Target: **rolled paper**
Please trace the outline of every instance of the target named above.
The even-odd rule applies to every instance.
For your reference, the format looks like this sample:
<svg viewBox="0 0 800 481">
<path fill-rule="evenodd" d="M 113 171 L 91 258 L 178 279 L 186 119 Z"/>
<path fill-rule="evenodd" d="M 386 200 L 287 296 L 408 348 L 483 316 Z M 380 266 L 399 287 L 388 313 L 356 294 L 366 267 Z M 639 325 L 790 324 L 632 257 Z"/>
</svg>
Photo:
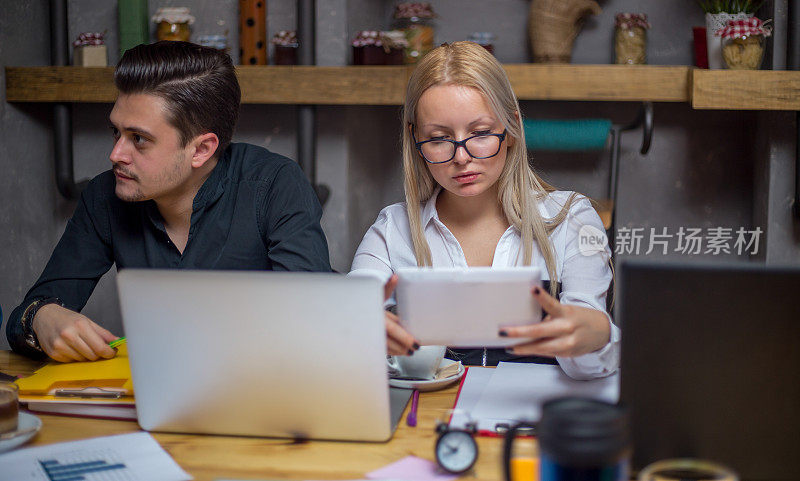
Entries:
<svg viewBox="0 0 800 481">
<path fill-rule="evenodd" d="M 610 120 L 606 119 L 547 120 L 524 119 L 523 123 L 527 148 L 531 150 L 546 151 L 595 151 L 604 150 L 612 124 Z"/>
</svg>

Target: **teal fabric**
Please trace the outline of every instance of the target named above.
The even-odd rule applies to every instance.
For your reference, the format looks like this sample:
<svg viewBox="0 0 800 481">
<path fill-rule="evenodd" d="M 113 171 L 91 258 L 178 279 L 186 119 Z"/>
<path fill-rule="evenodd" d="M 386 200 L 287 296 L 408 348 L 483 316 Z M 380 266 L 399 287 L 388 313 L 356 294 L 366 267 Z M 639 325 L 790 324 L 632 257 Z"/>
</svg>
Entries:
<svg viewBox="0 0 800 481">
<path fill-rule="evenodd" d="M 539 120 L 525 119 L 523 123 L 528 150 L 545 151 L 588 151 L 605 150 L 606 143 L 612 124 L 608 119 L 551 120 Z"/>
</svg>

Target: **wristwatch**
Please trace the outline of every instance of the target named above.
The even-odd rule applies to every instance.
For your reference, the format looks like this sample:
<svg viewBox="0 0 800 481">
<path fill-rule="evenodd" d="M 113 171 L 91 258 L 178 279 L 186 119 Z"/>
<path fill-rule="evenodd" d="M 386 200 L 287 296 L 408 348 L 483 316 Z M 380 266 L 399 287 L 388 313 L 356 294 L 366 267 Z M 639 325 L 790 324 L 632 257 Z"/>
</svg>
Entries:
<svg viewBox="0 0 800 481">
<path fill-rule="evenodd" d="M 38 299 L 31 303 L 25 310 L 21 319 L 23 333 L 25 342 L 29 347 L 38 351 L 43 352 L 35 332 L 33 329 L 32 324 L 36 314 L 41 307 L 50 304 L 57 304 L 62 307 L 64 307 L 64 303 L 57 297 L 49 297 L 51 298 Z"/>
</svg>

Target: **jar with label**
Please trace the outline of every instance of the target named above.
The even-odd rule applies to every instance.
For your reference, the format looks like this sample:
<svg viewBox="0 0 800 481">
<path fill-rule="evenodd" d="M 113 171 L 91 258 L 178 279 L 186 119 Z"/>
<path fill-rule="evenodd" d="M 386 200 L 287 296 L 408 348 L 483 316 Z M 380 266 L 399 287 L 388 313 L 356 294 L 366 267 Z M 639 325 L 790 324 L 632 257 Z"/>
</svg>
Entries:
<svg viewBox="0 0 800 481">
<path fill-rule="evenodd" d="M 493 43 L 496 37 L 493 33 L 489 32 L 474 32 L 468 36 L 467 40 L 474 42 L 484 47 L 488 51 L 494 55 L 494 48 Z"/>
<path fill-rule="evenodd" d="M 405 50 L 405 54 L 404 59 L 406 64 L 413 64 L 417 62 L 426 54 L 433 49 L 434 45 L 435 30 L 433 19 L 436 18 L 430 3 L 423 3 L 405 2 L 397 5 L 394 13 L 394 17 L 396 21 L 396 29 L 404 32 L 408 45 Z"/>
<path fill-rule="evenodd" d="M 194 23 L 195 19 L 190 13 L 189 7 L 163 7 L 158 9 L 152 20 L 157 26 L 157 30 L 156 35 L 158 40 L 185 41 L 189 42 L 191 33 L 191 25 Z"/>
<path fill-rule="evenodd" d="M 721 37 L 722 47 L 722 56 L 727 69 L 746 70 L 759 70 L 764 57 L 766 37 L 771 36 L 771 28 L 759 19 L 753 17 L 745 19 L 729 21 L 726 27 L 717 31 L 716 35 Z"/>
<path fill-rule="evenodd" d="M 646 64 L 647 36 L 647 31 L 650 27 L 646 14 L 632 13 L 620 13 L 616 15 L 615 40 L 615 63 L 633 65 Z"/>
</svg>

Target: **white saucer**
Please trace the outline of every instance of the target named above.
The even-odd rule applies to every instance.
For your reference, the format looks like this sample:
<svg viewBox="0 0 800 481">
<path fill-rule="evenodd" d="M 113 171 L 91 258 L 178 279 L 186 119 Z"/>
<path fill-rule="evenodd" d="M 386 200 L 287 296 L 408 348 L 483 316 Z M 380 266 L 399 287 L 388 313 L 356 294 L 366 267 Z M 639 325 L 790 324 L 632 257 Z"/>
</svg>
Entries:
<svg viewBox="0 0 800 481">
<path fill-rule="evenodd" d="M 42 421 L 36 416 L 26 412 L 20 411 L 18 417 L 18 429 L 10 433 L 4 433 L 0 438 L 0 452 L 11 450 L 24 444 L 36 435 L 42 426 Z"/>
<path fill-rule="evenodd" d="M 465 367 L 461 364 L 457 373 L 451 376 L 442 379 L 426 380 L 422 381 L 418 380 L 402 380 L 389 378 L 389 386 L 394 387 L 408 389 L 416 389 L 420 391 L 431 391 L 441 389 L 460 379 L 463 375 L 465 371 Z M 443 368 L 457 362 L 449 359 L 443 359 L 440 364 L 440 368 Z"/>
</svg>

